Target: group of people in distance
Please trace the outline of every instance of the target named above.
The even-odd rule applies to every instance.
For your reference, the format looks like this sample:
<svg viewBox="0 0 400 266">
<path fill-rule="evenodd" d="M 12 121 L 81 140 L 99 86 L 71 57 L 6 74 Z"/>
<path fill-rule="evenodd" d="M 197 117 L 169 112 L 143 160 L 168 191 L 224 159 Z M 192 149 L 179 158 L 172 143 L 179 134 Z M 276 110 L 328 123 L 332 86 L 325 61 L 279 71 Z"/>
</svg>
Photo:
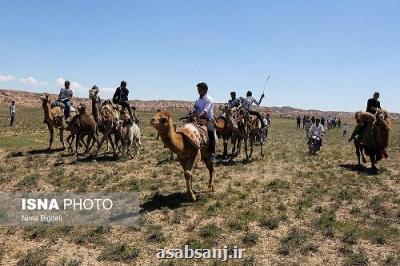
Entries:
<svg viewBox="0 0 400 266">
<path fill-rule="evenodd" d="M 303 124 L 302 126 L 306 131 L 308 141 L 313 134 L 318 134 L 320 137 L 320 143 L 322 146 L 322 138 L 324 131 L 325 122 L 325 118 L 323 117 L 320 119 L 316 118 L 313 116 L 311 117 L 304 115 L 303 120 L 299 115 L 296 119 L 297 128 L 301 128 L 301 124 Z M 366 112 L 370 114 L 375 115 L 376 112 L 381 109 L 379 98 L 380 96 L 379 92 L 375 92 L 372 98 L 367 101 L 367 105 Z M 348 140 L 349 142 L 359 138 L 361 133 L 365 127 L 365 122 L 360 121 L 356 120 L 357 124 L 353 132 Z M 327 120 L 328 125 L 328 129 L 341 128 L 342 126 L 342 122 L 340 118 L 332 118 L 330 115 Z M 343 137 L 347 136 L 348 130 L 348 124 L 344 122 L 343 129 Z"/>
<path fill-rule="evenodd" d="M 326 120 L 325 117 L 322 116 L 319 120 L 320 120 L 321 125 L 325 127 L 325 123 L 327 123 L 327 125 L 328 129 L 332 129 L 337 128 L 335 127 L 341 128 L 342 124 L 341 118 L 331 117 L 330 114 Z M 301 128 L 306 129 L 307 127 L 307 125 L 314 124 L 315 124 L 316 120 L 318 119 L 313 116 L 311 118 L 307 115 L 304 115 L 302 119 L 300 115 L 296 117 L 296 120 L 297 128 Z"/>
</svg>

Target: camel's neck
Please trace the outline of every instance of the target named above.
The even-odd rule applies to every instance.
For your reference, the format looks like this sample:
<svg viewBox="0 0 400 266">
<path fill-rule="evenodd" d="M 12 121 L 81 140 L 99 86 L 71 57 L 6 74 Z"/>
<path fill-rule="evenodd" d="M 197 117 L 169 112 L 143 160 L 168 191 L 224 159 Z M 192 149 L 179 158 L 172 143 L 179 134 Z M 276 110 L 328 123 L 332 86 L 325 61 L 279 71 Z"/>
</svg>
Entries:
<svg viewBox="0 0 400 266">
<path fill-rule="evenodd" d="M 166 147 L 170 149 L 173 152 L 177 154 L 183 152 L 184 148 L 184 138 L 182 134 L 176 132 L 173 125 L 171 123 L 166 131 L 160 131 L 159 133 L 162 140 Z"/>
<path fill-rule="evenodd" d="M 97 100 L 93 98 L 91 99 L 92 105 L 92 114 L 96 122 L 99 122 L 99 113 L 97 104 Z"/>
<path fill-rule="evenodd" d="M 50 113 L 49 106 L 47 103 L 48 102 L 43 102 L 42 105 L 44 113 L 45 118 L 49 118 L 50 117 Z"/>
</svg>

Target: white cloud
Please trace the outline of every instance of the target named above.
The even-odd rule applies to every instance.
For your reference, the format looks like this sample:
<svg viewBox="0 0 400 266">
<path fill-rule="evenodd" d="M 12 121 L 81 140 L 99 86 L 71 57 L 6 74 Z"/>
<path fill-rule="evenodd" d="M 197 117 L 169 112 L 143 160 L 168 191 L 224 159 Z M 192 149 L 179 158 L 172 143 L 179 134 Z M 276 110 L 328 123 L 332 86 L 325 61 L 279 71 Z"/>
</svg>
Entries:
<svg viewBox="0 0 400 266">
<path fill-rule="evenodd" d="M 29 76 L 24 78 L 19 79 L 20 82 L 30 85 L 35 86 L 39 86 L 39 85 L 43 86 L 47 86 L 50 84 L 47 82 L 43 81 L 39 81 L 32 77 L 33 76 Z"/>
<path fill-rule="evenodd" d="M 23 83 L 28 84 L 33 86 L 37 86 L 39 85 L 39 81 L 38 81 L 32 77 L 30 76 L 29 76 L 25 78 L 21 78 L 20 81 Z"/>
<path fill-rule="evenodd" d="M 64 87 L 64 85 L 65 79 L 62 77 L 58 78 L 57 78 L 55 82 L 56 86 L 60 87 Z M 71 88 L 76 89 L 80 89 L 85 88 L 82 85 L 76 82 L 70 82 L 70 84 Z"/>
<path fill-rule="evenodd" d="M 4 82 L 11 81 L 15 79 L 16 78 L 11 75 L 0 75 L 0 82 Z"/>
</svg>

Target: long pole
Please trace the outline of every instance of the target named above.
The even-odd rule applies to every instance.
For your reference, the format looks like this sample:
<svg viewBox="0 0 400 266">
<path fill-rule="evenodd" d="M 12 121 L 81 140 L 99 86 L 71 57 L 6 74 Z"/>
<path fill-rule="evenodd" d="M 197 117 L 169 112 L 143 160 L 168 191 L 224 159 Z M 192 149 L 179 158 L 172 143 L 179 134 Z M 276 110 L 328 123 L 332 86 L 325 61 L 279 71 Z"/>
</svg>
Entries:
<svg viewBox="0 0 400 266">
<path fill-rule="evenodd" d="M 266 90 L 267 83 L 270 77 L 270 75 L 268 75 L 267 79 L 266 79 L 263 91 L 263 95 L 265 92 L 265 88 Z"/>
</svg>

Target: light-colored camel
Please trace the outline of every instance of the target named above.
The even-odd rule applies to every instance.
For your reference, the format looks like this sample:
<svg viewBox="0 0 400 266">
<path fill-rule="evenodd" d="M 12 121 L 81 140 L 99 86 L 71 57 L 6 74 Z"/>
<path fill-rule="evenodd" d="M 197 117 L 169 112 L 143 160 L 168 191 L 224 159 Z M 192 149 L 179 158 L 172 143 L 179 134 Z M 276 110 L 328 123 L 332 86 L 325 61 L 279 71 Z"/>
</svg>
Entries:
<svg viewBox="0 0 400 266">
<path fill-rule="evenodd" d="M 103 136 L 98 146 L 95 156 L 97 156 L 102 145 L 106 140 L 110 141 L 113 150 L 113 154 L 116 159 L 117 153 L 116 145 L 114 145 L 114 141 L 112 139 L 112 134 L 114 134 L 120 118 L 120 114 L 116 105 L 111 102 L 111 100 L 106 100 L 102 105 L 100 110 L 98 120 L 99 118 L 98 129 L 102 132 Z"/>
<path fill-rule="evenodd" d="M 139 154 L 140 149 L 141 145 L 141 132 L 139 127 L 133 120 L 130 116 L 128 118 L 120 122 L 117 126 L 116 130 L 116 134 L 121 142 L 121 144 L 118 148 L 118 151 L 124 156 L 128 155 L 132 158 Z M 131 148 L 133 148 L 133 152 L 132 154 Z"/>
<path fill-rule="evenodd" d="M 204 161 L 209 172 L 209 182 L 208 186 L 210 191 L 214 191 L 213 179 L 214 173 L 214 163 L 210 159 L 210 155 L 208 149 L 208 144 L 199 148 L 192 144 L 183 133 L 177 132 L 175 131 L 172 117 L 169 112 L 157 112 L 150 122 L 151 125 L 158 131 L 159 135 L 165 146 L 177 155 L 177 159 L 180 163 L 184 171 L 184 175 L 186 182 L 186 191 L 189 199 L 195 201 L 196 197 L 192 188 L 192 172 L 197 156 L 200 155 L 202 160 Z"/>
<path fill-rule="evenodd" d="M 49 94 L 46 93 L 41 96 L 42 103 L 42 107 L 44 112 L 44 121 L 43 123 L 47 124 L 48 129 L 49 133 L 49 145 L 48 150 L 51 150 L 52 144 L 53 143 L 54 129 L 59 129 L 59 132 L 60 140 L 62 144 L 62 149 L 65 150 L 65 146 L 63 136 L 66 125 L 64 119 L 64 115 L 63 111 L 60 107 L 56 106 L 51 108 L 50 105 L 50 98 Z"/>
</svg>

